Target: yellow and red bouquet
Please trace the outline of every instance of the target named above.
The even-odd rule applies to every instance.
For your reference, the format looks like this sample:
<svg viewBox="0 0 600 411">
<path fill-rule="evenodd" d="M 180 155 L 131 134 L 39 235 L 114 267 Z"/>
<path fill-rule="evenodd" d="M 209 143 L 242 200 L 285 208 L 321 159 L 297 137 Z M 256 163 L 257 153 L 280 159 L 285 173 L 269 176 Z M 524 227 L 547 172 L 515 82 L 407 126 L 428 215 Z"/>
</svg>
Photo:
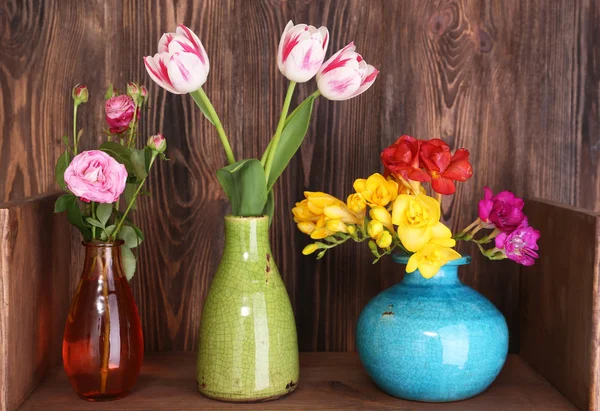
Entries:
<svg viewBox="0 0 600 411">
<path fill-rule="evenodd" d="M 357 242 L 367 241 L 376 263 L 383 256 L 399 251 L 410 255 L 406 270 L 410 273 L 418 269 L 425 278 L 433 277 L 445 263 L 462 257 L 454 248 L 457 240 L 471 241 L 476 243 L 483 255 L 493 260 L 509 258 L 523 265 L 532 265 L 537 255 L 539 232 L 528 225 L 528 221 L 522 210 L 525 202 L 507 190 L 494 196 L 489 188 L 485 187 L 485 197 L 479 203 L 479 217 L 460 233 L 453 235 L 450 229 L 440 221 L 441 215 L 440 201 L 442 195 L 452 195 L 456 190 L 455 181 L 463 182 L 469 179 L 473 173 L 468 150 L 462 148 L 452 154 L 448 145 L 440 139 L 419 140 L 409 136 L 401 136 L 396 142 L 381 153 L 381 159 L 385 169 L 384 175 L 376 173 L 365 179 L 357 179 L 353 186 L 355 192 L 349 195 L 345 202 L 331 195 L 321 192 L 305 192 L 305 199 L 297 203 L 292 211 L 299 230 L 317 241 L 305 247 L 302 253 L 306 255 L 318 252 L 318 258 L 322 258 L 328 250 L 351 239 Z M 423 185 L 427 183 L 435 194 L 430 196 Z M 476 234 L 484 230 L 492 230 L 486 235 L 476 238 Z M 483 247 L 494 242 L 491 248 Z"/>
</svg>

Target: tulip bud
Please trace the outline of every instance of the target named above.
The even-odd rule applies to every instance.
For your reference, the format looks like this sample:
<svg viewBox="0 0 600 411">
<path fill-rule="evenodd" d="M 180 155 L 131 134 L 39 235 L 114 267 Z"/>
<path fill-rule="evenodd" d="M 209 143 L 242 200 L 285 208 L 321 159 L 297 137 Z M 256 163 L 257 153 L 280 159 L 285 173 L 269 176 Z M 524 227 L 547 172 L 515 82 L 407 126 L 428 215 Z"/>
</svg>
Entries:
<svg viewBox="0 0 600 411">
<path fill-rule="evenodd" d="M 378 70 L 374 67 L 366 62 L 361 55 L 355 52 L 356 47 L 352 42 L 336 53 L 323 64 L 316 75 L 318 89 L 324 97 L 330 100 L 346 100 L 354 97 L 366 91 L 374 82 L 378 74 Z"/>
<path fill-rule="evenodd" d="M 383 231 L 377 240 L 376 239 L 376 244 L 381 248 L 387 248 L 391 245 L 392 241 L 392 237 L 390 233 L 388 231 L 384 231 L 384 233 Z"/>
<path fill-rule="evenodd" d="M 278 67 L 282 74 L 291 81 L 300 83 L 309 81 L 316 74 L 324 60 L 329 39 L 329 34 L 327 28 L 323 26 L 317 29 L 313 26 L 308 26 L 305 24 L 294 25 L 292 21 L 289 21 L 284 30 L 280 40 L 277 58 Z"/>
<path fill-rule="evenodd" d="M 311 244 L 310 244 L 305 247 L 302 252 L 305 255 L 309 255 L 313 253 L 319 249 L 319 246 L 315 243 Z"/>
<path fill-rule="evenodd" d="M 79 85 L 79 84 L 73 88 L 72 93 L 72 97 L 74 101 L 77 106 L 83 103 L 87 103 L 89 98 L 89 93 L 87 87 L 84 85 Z"/>
<path fill-rule="evenodd" d="M 147 143 L 147 147 L 154 151 L 158 153 L 163 153 L 166 149 L 167 145 L 166 140 L 162 134 L 159 134 L 152 136 L 148 139 Z"/>
<path fill-rule="evenodd" d="M 367 230 L 367 231 L 370 237 L 374 239 L 378 239 L 382 234 L 384 232 L 384 228 L 382 223 L 376 220 L 372 220 L 368 223 Z"/>
</svg>

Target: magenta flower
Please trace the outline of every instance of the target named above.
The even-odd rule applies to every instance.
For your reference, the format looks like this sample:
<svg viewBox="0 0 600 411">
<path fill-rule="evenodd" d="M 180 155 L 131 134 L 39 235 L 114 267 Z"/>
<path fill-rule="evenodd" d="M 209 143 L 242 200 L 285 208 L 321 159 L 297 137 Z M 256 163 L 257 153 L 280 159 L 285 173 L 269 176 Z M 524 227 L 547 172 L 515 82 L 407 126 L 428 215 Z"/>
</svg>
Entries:
<svg viewBox="0 0 600 411">
<path fill-rule="evenodd" d="M 523 211 L 524 201 L 509 191 L 503 191 L 494 196 L 490 188 L 484 186 L 484 199 L 479 202 L 479 217 L 487 228 L 496 228 L 504 232 L 511 232 L 521 225 L 525 217 Z"/>
<path fill-rule="evenodd" d="M 495 239 L 495 244 L 498 249 L 502 249 L 508 258 L 516 262 L 525 266 L 530 266 L 534 264 L 535 260 L 538 256 L 537 250 L 539 249 L 537 242 L 540 236 L 540 232 L 532 227 L 528 225 L 527 218 L 524 218 L 521 225 L 511 233 L 500 233 Z"/>
</svg>

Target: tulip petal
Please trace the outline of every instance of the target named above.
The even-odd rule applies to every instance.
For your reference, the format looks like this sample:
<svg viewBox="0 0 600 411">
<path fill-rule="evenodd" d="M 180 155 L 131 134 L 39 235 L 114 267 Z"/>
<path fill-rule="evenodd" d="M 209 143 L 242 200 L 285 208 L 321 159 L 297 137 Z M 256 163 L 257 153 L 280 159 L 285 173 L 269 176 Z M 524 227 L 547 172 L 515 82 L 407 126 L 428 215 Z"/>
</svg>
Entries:
<svg viewBox="0 0 600 411">
<path fill-rule="evenodd" d="M 351 42 L 328 59 L 322 66 L 319 71 L 317 75 L 317 81 L 320 76 L 328 72 L 341 67 L 344 67 L 350 59 L 354 54 L 350 55 L 346 55 L 346 53 L 354 52 L 356 48 L 353 41 Z"/>
<path fill-rule="evenodd" d="M 328 30 L 325 26 L 321 26 L 318 30 L 320 33 L 322 37 L 322 47 L 324 52 L 326 52 L 328 46 L 329 40 L 329 34 Z"/>
<path fill-rule="evenodd" d="M 356 97 L 366 91 L 375 81 L 379 72 L 374 66 L 368 64 L 366 73 L 358 90 L 354 93 L 352 97 Z"/>
<path fill-rule="evenodd" d="M 290 51 L 289 55 L 285 55 L 286 50 L 284 49 L 283 63 L 284 67 L 284 75 L 290 80 L 299 83 L 306 82 L 313 78 L 321 66 L 326 53 L 322 48 L 320 34 L 318 39 L 310 38 L 296 43 Z"/>
<path fill-rule="evenodd" d="M 168 68 L 169 77 L 174 88 L 183 94 L 198 90 L 207 80 L 207 73 L 204 65 L 198 56 L 192 53 L 174 53 L 170 58 Z"/>
<path fill-rule="evenodd" d="M 209 71 L 209 62 L 207 54 L 200 40 L 193 31 L 181 23 L 176 30 L 176 34 L 183 35 L 193 46 L 195 50 L 195 54 L 197 54 L 201 62 L 205 67 L 207 75 Z"/>
<path fill-rule="evenodd" d="M 167 65 L 164 61 L 169 59 L 170 55 L 167 53 L 158 53 L 153 56 L 155 57 L 150 56 L 144 57 L 144 61 L 146 69 L 151 78 L 160 86 L 166 90 L 174 94 L 184 94 L 174 88 L 169 76 Z"/>
<path fill-rule="evenodd" d="M 158 53 L 168 52 L 168 46 L 170 42 L 171 42 L 175 35 L 175 33 L 164 33 L 161 37 L 158 43 Z"/>
<path fill-rule="evenodd" d="M 338 101 L 346 100 L 352 98 L 361 85 L 361 79 L 355 68 L 341 67 L 323 74 L 317 81 L 318 88 L 322 95 L 329 100 Z"/>
</svg>

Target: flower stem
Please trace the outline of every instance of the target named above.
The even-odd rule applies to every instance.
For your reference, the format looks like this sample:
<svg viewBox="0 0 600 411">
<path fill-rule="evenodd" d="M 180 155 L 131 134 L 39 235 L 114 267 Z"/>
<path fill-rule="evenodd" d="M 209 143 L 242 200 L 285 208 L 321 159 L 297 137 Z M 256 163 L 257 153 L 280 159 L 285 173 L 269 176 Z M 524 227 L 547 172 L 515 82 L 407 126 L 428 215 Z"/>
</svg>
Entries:
<svg viewBox="0 0 600 411">
<path fill-rule="evenodd" d="M 200 108 L 205 107 L 216 129 L 226 154 L 227 160 L 229 164 L 235 164 L 235 159 L 230 144 L 219 118 L 213 106 L 208 97 L 202 88 L 195 91 L 190 93 L 196 104 Z"/>
<path fill-rule="evenodd" d="M 74 155 L 75 157 L 78 153 L 78 149 L 77 128 L 77 116 L 78 104 L 76 103 L 74 104 L 73 119 L 73 141 L 74 145 L 73 149 Z"/>
<path fill-rule="evenodd" d="M 135 130 L 137 123 L 137 117 L 138 105 L 137 100 L 135 103 L 133 120 L 133 124 L 131 124 L 130 131 L 128 139 L 127 147 L 132 147 L 134 140 L 134 136 Z"/>
<path fill-rule="evenodd" d="M 265 175 L 267 183 L 268 183 L 273 161 L 274 161 L 275 153 L 277 149 L 281 135 L 285 125 L 289 108 L 293 94 L 296 84 L 294 81 L 290 81 L 284 102 L 282 110 L 276 131 L 274 135 L 270 144 L 270 147 L 265 164 Z"/>
<path fill-rule="evenodd" d="M 91 214 L 92 218 L 96 219 L 96 204 L 95 202 L 91 202 Z M 96 227 L 94 226 L 92 226 L 92 238 L 95 239 L 96 239 Z"/>
<path fill-rule="evenodd" d="M 291 120 L 296 114 L 301 106 L 311 97 L 315 99 L 319 97 L 321 94 L 319 90 L 316 90 L 299 105 L 293 110 L 291 114 L 288 115 L 285 121 L 284 128 L 286 127 Z M 261 158 L 261 163 L 264 167 L 273 143 L 273 139 L 272 138 Z"/>
<path fill-rule="evenodd" d="M 127 216 L 139 194 L 148 176 L 146 176 L 139 184 L 130 201 L 118 224 L 115 229 L 111 235 L 112 240 L 116 239 L 117 235 L 121 228 Z M 158 153 L 153 150 L 152 155 L 150 162 L 149 168 L 150 170 L 152 166 Z"/>
<path fill-rule="evenodd" d="M 455 235 L 454 236 L 453 238 L 456 239 L 460 240 L 464 236 L 471 230 L 476 226 L 480 224 L 481 222 L 480 218 L 477 218 L 477 219 L 465 228 L 462 231 Z"/>
<path fill-rule="evenodd" d="M 103 287 L 104 309 L 104 336 L 102 352 L 101 380 L 100 393 L 104 394 L 106 391 L 108 372 L 108 364 L 110 348 L 110 310 L 109 306 L 107 265 L 103 265 L 102 269 L 103 277 Z"/>
</svg>

